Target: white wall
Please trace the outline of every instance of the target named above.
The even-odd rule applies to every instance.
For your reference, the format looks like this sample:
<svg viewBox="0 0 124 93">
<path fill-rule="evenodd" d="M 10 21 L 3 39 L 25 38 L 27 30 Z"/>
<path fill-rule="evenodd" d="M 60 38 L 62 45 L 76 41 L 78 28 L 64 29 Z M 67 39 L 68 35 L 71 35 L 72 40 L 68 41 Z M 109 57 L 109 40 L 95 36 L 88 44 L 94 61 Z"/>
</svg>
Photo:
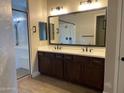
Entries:
<svg viewBox="0 0 124 93">
<path fill-rule="evenodd" d="M 104 89 L 105 93 L 117 93 L 117 88 L 118 74 L 118 70 L 119 54 L 119 48 L 120 36 L 120 32 L 121 16 L 121 6 L 122 2 L 121 1 L 123 0 L 109 0 L 108 11 L 108 15 L 107 30 L 107 43 L 106 41 L 107 46 L 106 59 L 106 63 L 105 67 L 106 65 L 105 71 L 106 69 L 105 74 L 105 84 Z"/>
<path fill-rule="evenodd" d="M 38 73 L 38 67 L 37 54 L 37 50 L 39 46 L 47 45 L 48 43 L 48 41 L 40 41 L 39 38 L 39 33 L 38 22 L 46 22 L 47 20 L 47 0 L 36 0 L 38 1 L 32 0 L 28 0 L 29 4 L 29 24 L 31 25 L 29 25 L 30 41 L 30 46 L 31 50 L 30 48 L 31 54 L 30 52 L 31 61 L 31 65 L 32 71 L 30 72 L 34 73 Z M 36 33 L 33 33 L 32 28 L 34 26 L 36 26 Z"/>
<path fill-rule="evenodd" d="M 0 93 L 17 93 L 16 75 L 16 71 L 15 58 L 14 40 L 13 36 L 12 27 L 12 17 L 11 4 L 11 0 L 0 0 Z"/>
</svg>

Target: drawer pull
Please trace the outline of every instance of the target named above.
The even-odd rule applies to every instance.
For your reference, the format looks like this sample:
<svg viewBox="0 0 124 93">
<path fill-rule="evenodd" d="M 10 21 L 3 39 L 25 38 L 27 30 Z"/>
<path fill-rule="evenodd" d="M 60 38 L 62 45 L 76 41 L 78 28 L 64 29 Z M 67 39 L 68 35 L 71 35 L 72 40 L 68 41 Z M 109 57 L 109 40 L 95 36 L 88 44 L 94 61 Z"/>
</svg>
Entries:
<svg viewBox="0 0 124 93">
<path fill-rule="evenodd" d="M 56 55 L 56 58 L 63 58 L 63 56 L 61 55 Z"/>
<path fill-rule="evenodd" d="M 64 59 L 67 60 L 72 60 L 74 58 L 71 56 L 65 56 Z"/>
<path fill-rule="evenodd" d="M 123 58 L 122 56 L 121 61 L 124 61 L 124 57 Z"/>
</svg>

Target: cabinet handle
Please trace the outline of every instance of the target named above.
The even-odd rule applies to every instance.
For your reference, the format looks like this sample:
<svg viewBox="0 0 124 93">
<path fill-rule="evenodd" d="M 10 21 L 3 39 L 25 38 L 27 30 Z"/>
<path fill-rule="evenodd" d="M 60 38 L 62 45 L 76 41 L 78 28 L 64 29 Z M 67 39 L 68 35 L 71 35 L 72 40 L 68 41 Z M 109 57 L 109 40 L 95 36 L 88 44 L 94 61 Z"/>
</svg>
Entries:
<svg viewBox="0 0 124 93">
<path fill-rule="evenodd" d="M 63 58 L 63 56 L 61 55 L 56 55 L 56 58 Z"/>
<path fill-rule="evenodd" d="M 74 58 L 67 56 L 63 59 L 68 60 L 72 60 Z"/>
<path fill-rule="evenodd" d="M 124 57 L 123 58 L 122 56 L 121 61 L 124 61 Z"/>
<path fill-rule="evenodd" d="M 38 53 L 38 55 L 43 56 L 45 54 L 43 53 Z"/>
<path fill-rule="evenodd" d="M 97 60 L 93 61 L 93 62 L 99 64 L 97 63 L 101 63 L 101 61 L 95 61 Z"/>
</svg>

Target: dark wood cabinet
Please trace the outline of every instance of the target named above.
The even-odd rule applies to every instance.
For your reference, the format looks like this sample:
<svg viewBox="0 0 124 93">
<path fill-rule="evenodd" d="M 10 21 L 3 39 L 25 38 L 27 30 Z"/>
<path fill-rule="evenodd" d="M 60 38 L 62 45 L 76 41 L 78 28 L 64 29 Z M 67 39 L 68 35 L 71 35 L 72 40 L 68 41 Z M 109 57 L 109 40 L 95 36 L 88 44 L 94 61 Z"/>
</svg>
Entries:
<svg viewBox="0 0 124 93">
<path fill-rule="evenodd" d="M 38 53 L 39 58 L 38 56 L 39 64 L 39 71 L 43 74 L 49 75 L 52 76 L 54 75 L 53 71 L 54 65 L 53 66 L 54 60 L 55 55 L 50 53 L 40 53 L 42 52 Z"/>
<path fill-rule="evenodd" d="M 97 88 L 101 90 L 103 90 L 104 80 L 104 59 L 98 58 L 90 58 L 89 62 L 85 65 L 85 83 L 86 85 L 90 85 L 95 88 Z"/>
<path fill-rule="evenodd" d="M 79 74 L 80 72 L 79 76 L 79 80 L 80 80 L 79 84 L 84 85 L 86 85 L 86 80 L 85 82 L 86 78 L 86 72 L 87 74 L 86 69 L 89 69 L 87 68 L 86 68 L 86 64 L 90 63 L 89 62 L 89 57 L 79 56 L 74 56 L 74 62 L 78 62 L 76 63 L 80 64 L 80 70 Z"/>
<path fill-rule="evenodd" d="M 39 62 L 38 61 L 39 67 L 39 71 L 43 74 L 50 75 L 48 76 L 53 76 L 59 78 L 63 78 L 63 55 L 60 54 L 48 53 L 39 52 L 38 54 L 38 58 Z"/>
<path fill-rule="evenodd" d="M 80 82 L 80 75 L 79 77 L 80 73 L 80 63 L 73 61 L 73 56 L 71 55 L 64 55 L 64 79 L 71 82 Z"/>
<path fill-rule="evenodd" d="M 54 59 L 53 66 L 54 64 L 53 71 L 55 72 L 53 72 L 55 77 L 62 79 L 63 77 L 63 55 L 61 54 L 56 54 Z"/>
<path fill-rule="evenodd" d="M 42 52 L 38 52 L 39 66 L 39 70 L 41 74 L 49 75 L 50 76 L 61 79 L 71 82 L 90 87 L 100 90 L 103 90 L 104 80 L 104 58 L 98 58 L 82 56 L 70 55 L 64 54 L 52 53 Z"/>
</svg>

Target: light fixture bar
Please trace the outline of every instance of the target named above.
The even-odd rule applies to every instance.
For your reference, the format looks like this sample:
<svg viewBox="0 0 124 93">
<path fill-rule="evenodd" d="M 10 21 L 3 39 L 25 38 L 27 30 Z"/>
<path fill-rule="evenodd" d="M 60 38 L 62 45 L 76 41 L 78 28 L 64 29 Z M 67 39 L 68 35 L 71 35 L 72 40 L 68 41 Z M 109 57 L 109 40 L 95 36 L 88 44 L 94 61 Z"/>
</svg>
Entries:
<svg viewBox="0 0 124 93">
<path fill-rule="evenodd" d="M 87 0 L 87 3 L 92 3 L 92 0 Z"/>
<path fill-rule="evenodd" d="M 81 5 L 84 3 L 90 3 L 88 4 L 92 3 L 93 0 L 84 0 L 86 1 L 81 1 L 80 4 Z"/>
<path fill-rule="evenodd" d="M 55 10 L 54 9 L 58 10 L 58 11 L 63 9 L 63 6 L 58 6 L 54 8 L 51 8 L 51 11 Z"/>
</svg>

